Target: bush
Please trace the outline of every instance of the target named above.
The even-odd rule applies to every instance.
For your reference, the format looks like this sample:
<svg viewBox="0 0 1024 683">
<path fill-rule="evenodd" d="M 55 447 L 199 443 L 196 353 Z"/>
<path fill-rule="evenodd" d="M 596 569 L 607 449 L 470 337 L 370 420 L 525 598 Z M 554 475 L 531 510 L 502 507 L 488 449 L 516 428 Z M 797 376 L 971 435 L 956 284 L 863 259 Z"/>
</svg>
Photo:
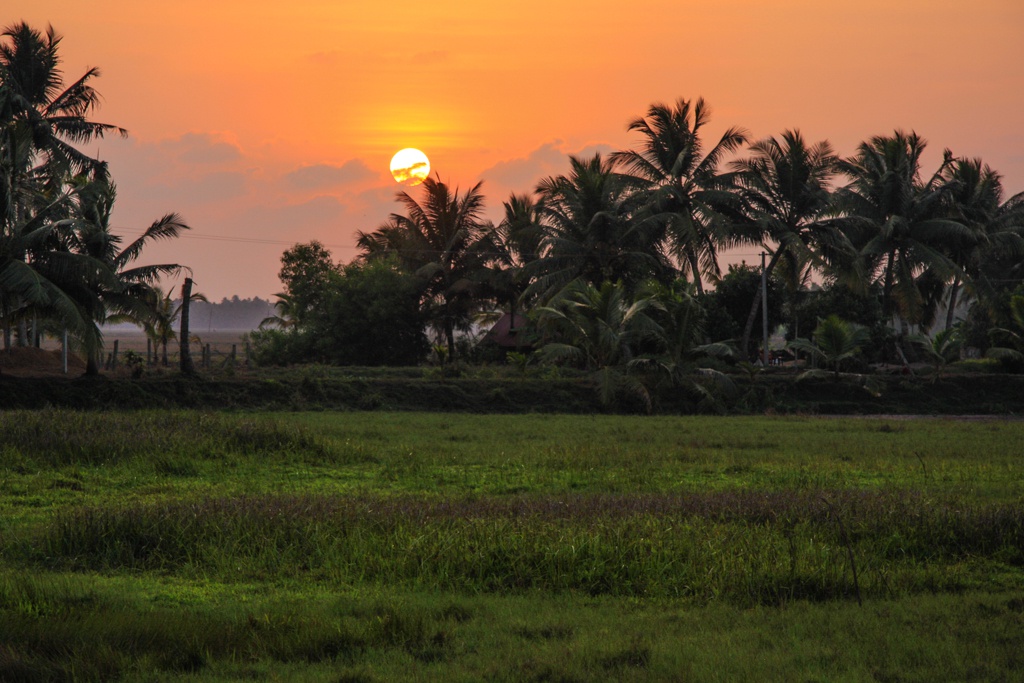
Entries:
<svg viewBox="0 0 1024 683">
<path fill-rule="evenodd" d="M 314 297 L 319 303 L 317 307 L 307 312 L 300 324 L 288 330 L 271 329 L 254 332 L 251 337 L 253 360 L 260 365 L 282 365 L 313 362 L 337 365 L 379 366 L 383 365 L 406 366 L 418 364 L 424 358 L 429 348 L 424 330 L 425 320 L 420 308 L 421 281 L 403 272 L 392 261 L 375 261 L 370 263 L 353 263 L 325 276 L 322 286 L 326 289 Z"/>
</svg>

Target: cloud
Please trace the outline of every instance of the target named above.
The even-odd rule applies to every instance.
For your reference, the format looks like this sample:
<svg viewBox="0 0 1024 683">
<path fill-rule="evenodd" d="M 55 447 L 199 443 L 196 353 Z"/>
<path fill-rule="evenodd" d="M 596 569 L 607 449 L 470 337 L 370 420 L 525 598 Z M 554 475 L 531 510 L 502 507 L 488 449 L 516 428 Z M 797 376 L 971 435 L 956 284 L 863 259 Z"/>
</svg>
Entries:
<svg viewBox="0 0 1024 683">
<path fill-rule="evenodd" d="M 160 145 L 172 153 L 178 160 L 191 164 L 219 164 L 233 162 L 242 158 L 242 153 L 238 146 L 222 139 L 212 134 L 204 133 L 187 133 L 178 138 L 164 141 Z"/>
<path fill-rule="evenodd" d="M 303 190 L 316 190 L 369 180 L 377 176 L 364 161 L 357 159 L 353 159 L 339 166 L 326 164 L 309 165 L 301 167 L 284 175 L 284 180 L 293 188 Z"/>
<path fill-rule="evenodd" d="M 503 188 L 511 188 L 518 192 L 532 191 L 541 178 L 563 172 L 568 166 L 566 153 L 561 149 L 564 143 L 559 139 L 535 149 L 525 158 L 514 159 L 500 162 L 482 172 L 480 176 L 487 181 Z"/>
<path fill-rule="evenodd" d="M 247 194 L 248 175 L 242 172 L 222 171 L 177 179 L 167 182 L 150 184 L 141 190 L 139 198 L 143 199 L 160 200 L 173 206 L 231 200 Z"/>
<path fill-rule="evenodd" d="M 519 193 L 533 191 L 539 181 L 546 177 L 560 175 L 569 172 L 569 154 L 586 159 L 598 152 L 605 156 L 615 148 L 602 143 L 593 143 L 577 151 L 566 150 L 564 141 L 556 140 L 536 149 L 524 158 L 514 159 L 500 162 L 482 172 L 481 176 L 493 187 Z"/>
<path fill-rule="evenodd" d="M 243 230 L 254 236 L 305 241 L 312 239 L 322 239 L 322 234 L 334 232 L 346 213 L 346 206 L 337 198 L 329 196 L 319 196 L 306 201 L 287 204 L 254 204 L 240 211 L 232 222 L 237 229 L 232 232 Z"/>
</svg>

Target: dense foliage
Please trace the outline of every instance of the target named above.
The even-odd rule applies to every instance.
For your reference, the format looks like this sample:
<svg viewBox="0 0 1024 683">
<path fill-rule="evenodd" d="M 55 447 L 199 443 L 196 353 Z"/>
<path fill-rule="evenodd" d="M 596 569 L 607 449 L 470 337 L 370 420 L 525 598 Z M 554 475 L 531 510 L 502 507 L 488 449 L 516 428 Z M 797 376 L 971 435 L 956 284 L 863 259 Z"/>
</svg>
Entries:
<svg viewBox="0 0 1024 683">
<path fill-rule="evenodd" d="M 315 242 L 310 245 L 299 245 L 286 252 L 281 276 L 288 288 L 281 301 L 298 302 L 290 320 L 277 317 L 267 320 L 268 325 L 250 335 L 255 346 L 257 363 L 282 365 L 297 362 L 318 362 L 342 365 L 415 365 L 426 356 L 428 345 L 425 332 L 426 316 L 420 305 L 422 282 L 403 271 L 391 260 L 379 260 L 336 267 L 321 258 L 321 246 Z M 322 280 L 322 286 L 315 289 L 308 287 L 313 277 L 291 277 L 294 272 L 312 273 Z"/>
<path fill-rule="evenodd" d="M 657 320 L 625 335 L 621 316 L 610 319 L 607 305 L 613 292 L 620 310 L 665 310 L 678 296 L 693 296 L 697 306 L 690 325 L 704 343 L 730 343 L 738 360 L 761 358 L 762 269 L 744 264 L 720 271 L 720 253 L 735 246 L 762 249 L 766 257 L 768 331 L 793 341 L 833 314 L 865 328 L 857 359 L 904 365 L 928 355 L 913 339 L 927 330 L 951 330 L 965 352 L 984 353 L 1011 325 L 1010 297 L 1024 285 L 1024 193 L 1005 199 L 1000 176 L 980 161 L 947 154 L 930 174 L 920 163 L 927 142 L 914 132 L 871 137 L 849 159 L 838 156 L 827 141 L 809 143 L 797 129 L 753 142 L 741 128 L 730 127 L 710 149 L 701 137 L 711 115 L 706 102 L 681 99 L 672 106 L 656 104 L 628 126 L 641 137 L 637 149 L 586 158 L 569 157 L 567 173 L 539 180 L 533 195 L 513 194 L 504 205 L 505 217 L 497 226 L 481 218 L 483 201 L 479 183 L 463 194 L 436 178 L 425 181 L 419 199 L 403 191 L 397 196 L 404 209 L 374 231 L 360 234 L 361 262 L 390 255 L 422 284 L 420 307 L 452 360 L 457 356 L 456 331 L 472 337 L 474 317 L 483 325 L 504 313 L 528 315 L 528 324 L 517 331 L 517 363 L 534 348 L 542 361 L 589 371 L 600 368 L 604 394 L 612 376 L 635 386 L 626 376 L 642 369 L 641 357 L 671 354 Z M 590 350 L 614 348 L 615 353 L 596 361 Z M 289 259 L 312 245 L 298 245 L 285 256 Z M 1017 356 L 995 351 L 1006 364 Z M 336 268 L 317 251 L 323 268 Z M 301 310 L 291 320 L 301 326 Z"/>
<path fill-rule="evenodd" d="M 153 330 L 164 298 L 155 285 L 160 276 L 179 272 L 183 268 L 176 264 L 140 266 L 135 263 L 147 242 L 176 237 L 189 226 L 175 213 L 164 215 L 128 244 L 111 231 L 110 218 L 117 192 L 104 163 L 81 152 L 76 146 L 110 134 L 127 135 L 122 128 L 90 119 L 101 98 L 90 82 L 101 73 L 94 67 L 69 85 L 64 83 L 59 54 L 60 37 L 50 26 L 44 34 L 22 22 L 6 27 L 0 37 L 0 320 L 5 348 L 38 344 L 42 332 L 68 331 L 87 359 L 89 374 L 97 371 L 96 358 L 103 348 L 99 325 L 108 321 L 132 321 Z"/>
</svg>

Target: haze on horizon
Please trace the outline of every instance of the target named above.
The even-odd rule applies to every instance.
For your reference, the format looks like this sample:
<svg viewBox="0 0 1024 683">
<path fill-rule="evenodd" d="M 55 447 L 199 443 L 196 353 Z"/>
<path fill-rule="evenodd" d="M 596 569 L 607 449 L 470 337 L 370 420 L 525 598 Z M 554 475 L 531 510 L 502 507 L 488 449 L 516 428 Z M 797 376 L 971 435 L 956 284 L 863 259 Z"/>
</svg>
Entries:
<svg viewBox="0 0 1024 683">
<path fill-rule="evenodd" d="M 178 211 L 194 229 L 189 237 L 147 248 L 145 262 L 175 261 L 192 267 L 198 288 L 211 298 L 269 296 L 280 290 L 277 274 L 281 252 L 292 244 L 318 239 L 345 263 L 356 255 L 353 234 L 374 229 L 396 208 L 389 158 L 402 147 L 423 149 L 440 178 L 465 188 L 481 179 L 494 217 L 511 191 L 529 192 L 542 177 L 567 171 L 566 154 L 621 149 L 634 143 L 625 126 L 654 103 L 704 97 L 713 109 L 708 140 L 734 124 L 747 128 L 755 139 L 798 127 L 809 140 L 829 139 L 840 154 L 849 155 L 861 140 L 899 128 L 916 131 L 930 142 L 924 169 L 934 169 L 946 146 L 959 156 L 979 157 L 1002 174 L 1008 193 L 1024 192 L 1024 4 L 1016 0 L 981 0 L 970 4 L 948 0 L 742 1 L 653 0 L 642 7 L 604 1 L 520 2 L 516 11 L 442 0 L 428 4 L 399 0 L 387 4 L 184 0 L 159 6 L 116 0 L 76 3 L 64 0 L 14 0 L 7 5 L 4 26 L 23 20 L 41 30 L 51 23 L 60 34 L 65 81 L 96 65 L 103 71 L 94 84 L 105 99 L 95 119 L 128 128 L 129 140 L 103 140 L 86 150 L 107 160 L 119 189 L 114 223 L 122 231 L 140 230 L 165 212 Z"/>
</svg>

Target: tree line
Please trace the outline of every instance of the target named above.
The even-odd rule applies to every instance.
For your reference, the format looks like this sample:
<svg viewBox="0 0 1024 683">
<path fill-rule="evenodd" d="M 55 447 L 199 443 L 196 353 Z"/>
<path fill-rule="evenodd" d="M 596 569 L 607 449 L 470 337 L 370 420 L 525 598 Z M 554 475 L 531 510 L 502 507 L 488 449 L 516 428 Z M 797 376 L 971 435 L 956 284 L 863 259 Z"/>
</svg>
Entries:
<svg viewBox="0 0 1024 683">
<path fill-rule="evenodd" d="M 358 281 L 391 277 L 409 292 L 402 312 L 382 317 L 414 329 L 428 323 L 448 360 L 460 357 L 459 332 L 470 331 L 483 313 L 527 314 L 531 346 L 547 358 L 591 370 L 654 362 L 680 369 L 696 350 L 721 352 L 726 341 L 740 360 L 755 358 L 759 340 L 754 331 L 762 307 L 761 269 L 744 264 L 722 272 L 721 253 L 733 247 L 752 247 L 764 251 L 772 327 L 789 322 L 790 335 L 811 330 L 834 314 L 856 339 L 874 339 L 876 357 L 906 362 L 911 330 L 954 330 L 979 348 L 1007 346 L 1007 334 L 1024 333 L 1024 300 L 1015 303 L 1024 290 L 1024 193 L 1007 197 L 1000 174 L 981 161 L 944 151 L 937 168 L 923 168 L 924 139 L 913 132 L 896 131 L 864 140 L 850 157 L 839 156 L 827 140 L 810 142 L 796 129 L 756 141 L 742 128 L 730 127 L 715 141 L 704 136 L 711 112 L 704 99 L 680 99 L 672 105 L 655 104 L 627 126 L 639 139 L 633 149 L 585 157 L 569 156 L 567 173 L 541 179 L 531 193 L 513 193 L 503 204 L 504 217 L 497 224 L 485 219 L 481 183 L 461 192 L 436 176 L 426 179 L 417 194 L 397 193 L 401 208 L 373 231 L 358 233 L 359 256 L 350 264 L 338 267 L 319 243 L 298 245 L 283 255 L 280 329 L 261 338 L 269 360 L 318 358 L 336 362 L 392 362 L 384 356 L 348 358 L 333 351 L 341 342 L 332 328 L 362 328 L 343 291 Z M 425 340 L 414 336 L 404 360 L 424 353 Z M 970 303 L 967 321 L 955 318 Z"/>
<path fill-rule="evenodd" d="M 159 278 L 188 270 L 178 264 L 139 265 L 138 261 L 147 243 L 175 238 L 190 228 L 177 213 L 168 213 L 141 230 L 140 236 L 128 242 L 112 232 L 110 222 L 117 191 L 105 162 L 82 153 L 78 146 L 109 135 L 127 136 L 125 129 L 92 119 L 101 98 L 92 84 L 101 72 L 94 67 L 69 83 L 65 83 L 59 51 L 62 38 L 51 26 L 44 33 L 22 22 L 6 27 L 0 37 L 0 322 L 4 347 L 38 345 L 43 335 L 65 337 L 86 357 L 88 374 L 96 374 L 103 343 L 101 325 L 110 322 L 131 322 L 142 326 L 157 343 L 174 338 L 173 323 L 179 311 L 170 293 L 160 290 Z"/>
</svg>

